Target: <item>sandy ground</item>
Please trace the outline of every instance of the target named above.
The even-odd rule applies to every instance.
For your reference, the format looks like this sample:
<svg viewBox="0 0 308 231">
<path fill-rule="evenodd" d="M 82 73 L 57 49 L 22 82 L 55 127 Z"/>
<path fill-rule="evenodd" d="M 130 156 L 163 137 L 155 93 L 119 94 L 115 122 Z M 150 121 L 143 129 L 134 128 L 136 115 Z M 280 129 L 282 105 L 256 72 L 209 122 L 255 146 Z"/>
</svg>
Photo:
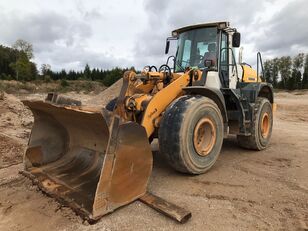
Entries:
<svg viewBox="0 0 308 231">
<path fill-rule="evenodd" d="M 239 148 L 234 137 L 227 138 L 224 142 L 221 154 L 216 164 L 208 173 L 197 176 L 189 176 L 175 172 L 165 163 L 163 158 L 158 152 L 154 152 L 154 168 L 149 187 L 150 191 L 168 200 L 188 209 L 192 212 L 192 219 L 185 224 L 181 225 L 163 216 L 140 202 L 134 202 L 101 219 L 97 224 L 90 225 L 72 212 L 69 208 L 63 207 L 53 199 L 43 194 L 27 179 L 17 174 L 21 168 L 22 154 L 25 147 L 32 123 L 31 113 L 23 107 L 18 97 L 6 94 L 0 102 L 0 231 L 35 230 L 72 230 L 76 231 L 83 230 L 252 230 L 308 230 L 308 92 L 296 92 L 294 93 L 277 93 L 275 97 L 278 104 L 278 110 L 275 116 L 274 129 L 271 143 L 268 149 L 260 152 L 249 151 Z M 106 103 L 109 99 L 114 98 L 115 87 L 98 95 L 84 95 L 80 96 L 86 104 Z M 36 95 L 31 98 L 40 98 L 42 95 Z M 67 95 L 77 97 L 74 93 Z"/>
</svg>

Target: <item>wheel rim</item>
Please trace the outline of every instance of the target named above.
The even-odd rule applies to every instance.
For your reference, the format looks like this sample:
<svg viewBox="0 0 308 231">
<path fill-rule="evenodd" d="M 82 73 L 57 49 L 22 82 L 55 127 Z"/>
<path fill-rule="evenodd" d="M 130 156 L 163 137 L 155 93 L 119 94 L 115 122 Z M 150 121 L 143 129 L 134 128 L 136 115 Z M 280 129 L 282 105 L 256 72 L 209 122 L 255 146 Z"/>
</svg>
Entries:
<svg viewBox="0 0 308 231">
<path fill-rule="evenodd" d="M 213 121 L 208 118 L 202 118 L 197 124 L 194 130 L 194 139 L 193 137 L 194 142 L 194 146 L 197 153 L 201 156 L 205 156 L 209 154 L 213 148 L 216 141 L 216 130 Z"/>
<path fill-rule="evenodd" d="M 262 117 L 261 124 L 261 134 L 263 138 L 267 138 L 267 137 L 269 133 L 270 128 L 269 115 L 267 112 L 265 112 Z"/>
</svg>

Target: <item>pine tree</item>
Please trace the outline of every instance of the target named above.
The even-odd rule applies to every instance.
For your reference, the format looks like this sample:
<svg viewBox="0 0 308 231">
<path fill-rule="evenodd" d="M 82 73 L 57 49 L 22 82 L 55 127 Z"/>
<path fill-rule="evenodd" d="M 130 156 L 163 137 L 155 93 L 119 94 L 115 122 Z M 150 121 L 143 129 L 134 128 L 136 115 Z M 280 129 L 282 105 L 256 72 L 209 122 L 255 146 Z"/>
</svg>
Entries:
<svg viewBox="0 0 308 231">
<path fill-rule="evenodd" d="M 62 69 L 60 73 L 59 74 L 59 78 L 57 78 L 63 80 L 67 79 L 67 74 L 65 70 L 66 69 Z"/>
<path fill-rule="evenodd" d="M 87 79 L 91 79 L 91 72 L 90 68 L 88 64 L 87 63 L 84 69 L 84 73 L 82 74 L 84 74 L 84 78 Z"/>
</svg>

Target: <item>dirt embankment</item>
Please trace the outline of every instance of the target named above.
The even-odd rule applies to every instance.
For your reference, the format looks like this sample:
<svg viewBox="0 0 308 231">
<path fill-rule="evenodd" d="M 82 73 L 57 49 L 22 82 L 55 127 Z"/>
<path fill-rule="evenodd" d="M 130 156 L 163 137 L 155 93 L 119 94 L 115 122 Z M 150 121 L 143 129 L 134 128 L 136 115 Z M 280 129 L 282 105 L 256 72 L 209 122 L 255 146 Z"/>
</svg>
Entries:
<svg viewBox="0 0 308 231">
<path fill-rule="evenodd" d="M 15 164 L 22 162 L 22 157 L 33 122 L 33 118 L 31 112 L 23 105 L 19 99 L 12 95 L 8 94 L 2 93 L 0 99 L 0 168 L 6 167 Z"/>
<path fill-rule="evenodd" d="M 276 102 L 279 106 L 279 111 L 280 113 L 278 115 L 281 120 L 293 122 L 308 122 L 308 99 L 306 99 L 308 95 L 308 91 L 297 91 L 293 93 L 287 92 L 281 92 L 277 94 Z"/>
<path fill-rule="evenodd" d="M 119 95 L 122 84 L 122 79 L 119 80 L 111 86 L 102 92 L 94 96 L 90 97 L 86 97 L 83 101 L 84 104 L 87 105 L 91 105 L 98 106 L 100 105 L 105 106 L 109 101 L 113 99 Z"/>
<path fill-rule="evenodd" d="M 72 81 L 68 80 L 58 80 L 56 81 L 52 80 L 46 81 L 48 80 L 37 80 L 30 82 L 24 82 L 12 80 L 10 81 L 4 80 L 0 80 L 0 91 L 5 91 L 6 93 L 18 95 L 17 94 L 23 95 L 28 94 L 41 93 L 45 94 L 47 92 L 57 92 L 66 93 L 71 92 L 86 93 L 95 92 L 96 94 L 102 91 L 107 88 L 100 82 L 83 80 L 76 80 Z"/>
<path fill-rule="evenodd" d="M 46 93 L 24 94 L 26 93 L 14 95 L 5 93 L 0 90 L 0 168 L 10 165 L 22 162 L 22 156 L 27 143 L 33 122 L 33 117 L 31 112 L 28 108 L 24 106 L 21 100 L 44 100 Z M 96 90 L 88 93 L 83 92 L 79 93 L 75 92 L 71 92 L 63 93 L 65 96 L 76 99 L 81 100 L 83 104 L 92 106 L 101 107 L 105 106 L 109 101 L 117 96 L 122 85 L 122 80 L 118 80 L 114 85 L 103 91 L 103 87 L 95 87 Z M 56 87 L 50 84 L 45 86 L 46 88 Z M 82 84 L 87 84 L 86 82 Z"/>
<path fill-rule="evenodd" d="M 23 141 L 27 138 L 33 123 L 33 119 L 32 114 L 23 104 L 18 98 L 13 95 L 4 93 L 2 100 L 0 98 L 0 128 L 1 128 L 0 132 L 18 140 Z"/>
<path fill-rule="evenodd" d="M 32 120 L 30 112 L 20 103 L 19 99 L 11 95 L 5 95 L 5 99 L 0 102 L 0 125 L 1 131 L 0 156 L 3 164 L 0 168 L 0 230 L 8 231 L 26 230 L 64 230 L 68 231 L 91 230 L 308 230 L 308 224 L 308 127 L 308 92 L 290 93 L 276 93 L 275 99 L 278 104 L 278 110 L 275 116 L 274 129 L 271 143 L 267 150 L 258 152 L 246 150 L 239 148 L 234 137 L 230 137 L 224 141 L 221 154 L 216 164 L 208 173 L 197 176 L 191 176 L 180 174 L 172 170 L 165 162 L 161 154 L 154 152 L 154 167 L 149 186 L 150 191 L 192 211 L 193 218 L 187 223 L 181 226 L 139 202 L 128 205 L 103 218 L 97 223 L 91 226 L 85 223 L 69 209 L 62 206 L 42 193 L 26 179 L 17 174 L 22 165 L 13 165 L 21 160 L 21 150 L 25 145 L 30 129 Z M 81 95 L 82 100 L 85 104 L 98 105 L 103 105 L 118 94 L 119 82 L 117 87 L 111 88 L 97 95 Z M 79 99 L 80 95 L 75 93 L 69 93 L 70 97 Z"/>
</svg>

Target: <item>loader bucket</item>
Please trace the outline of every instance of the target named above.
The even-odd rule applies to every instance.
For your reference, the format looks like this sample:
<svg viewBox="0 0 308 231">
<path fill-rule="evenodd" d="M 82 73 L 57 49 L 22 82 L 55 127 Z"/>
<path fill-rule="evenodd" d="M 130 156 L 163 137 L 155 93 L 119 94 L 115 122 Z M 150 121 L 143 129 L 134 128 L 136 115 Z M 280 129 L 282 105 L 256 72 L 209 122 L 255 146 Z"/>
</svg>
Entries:
<svg viewBox="0 0 308 231">
<path fill-rule="evenodd" d="M 25 169 L 22 173 L 27 176 L 45 192 L 72 208 L 86 219 L 95 220 L 119 207 L 129 203 L 139 198 L 145 194 L 148 182 L 152 169 L 152 155 L 150 145 L 144 128 L 134 122 L 122 122 L 118 116 L 110 115 L 104 111 L 92 111 L 74 107 L 67 107 L 55 105 L 44 101 L 23 101 L 24 104 L 30 108 L 34 116 L 34 123 L 26 152 L 24 156 Z"/>
</svg>

